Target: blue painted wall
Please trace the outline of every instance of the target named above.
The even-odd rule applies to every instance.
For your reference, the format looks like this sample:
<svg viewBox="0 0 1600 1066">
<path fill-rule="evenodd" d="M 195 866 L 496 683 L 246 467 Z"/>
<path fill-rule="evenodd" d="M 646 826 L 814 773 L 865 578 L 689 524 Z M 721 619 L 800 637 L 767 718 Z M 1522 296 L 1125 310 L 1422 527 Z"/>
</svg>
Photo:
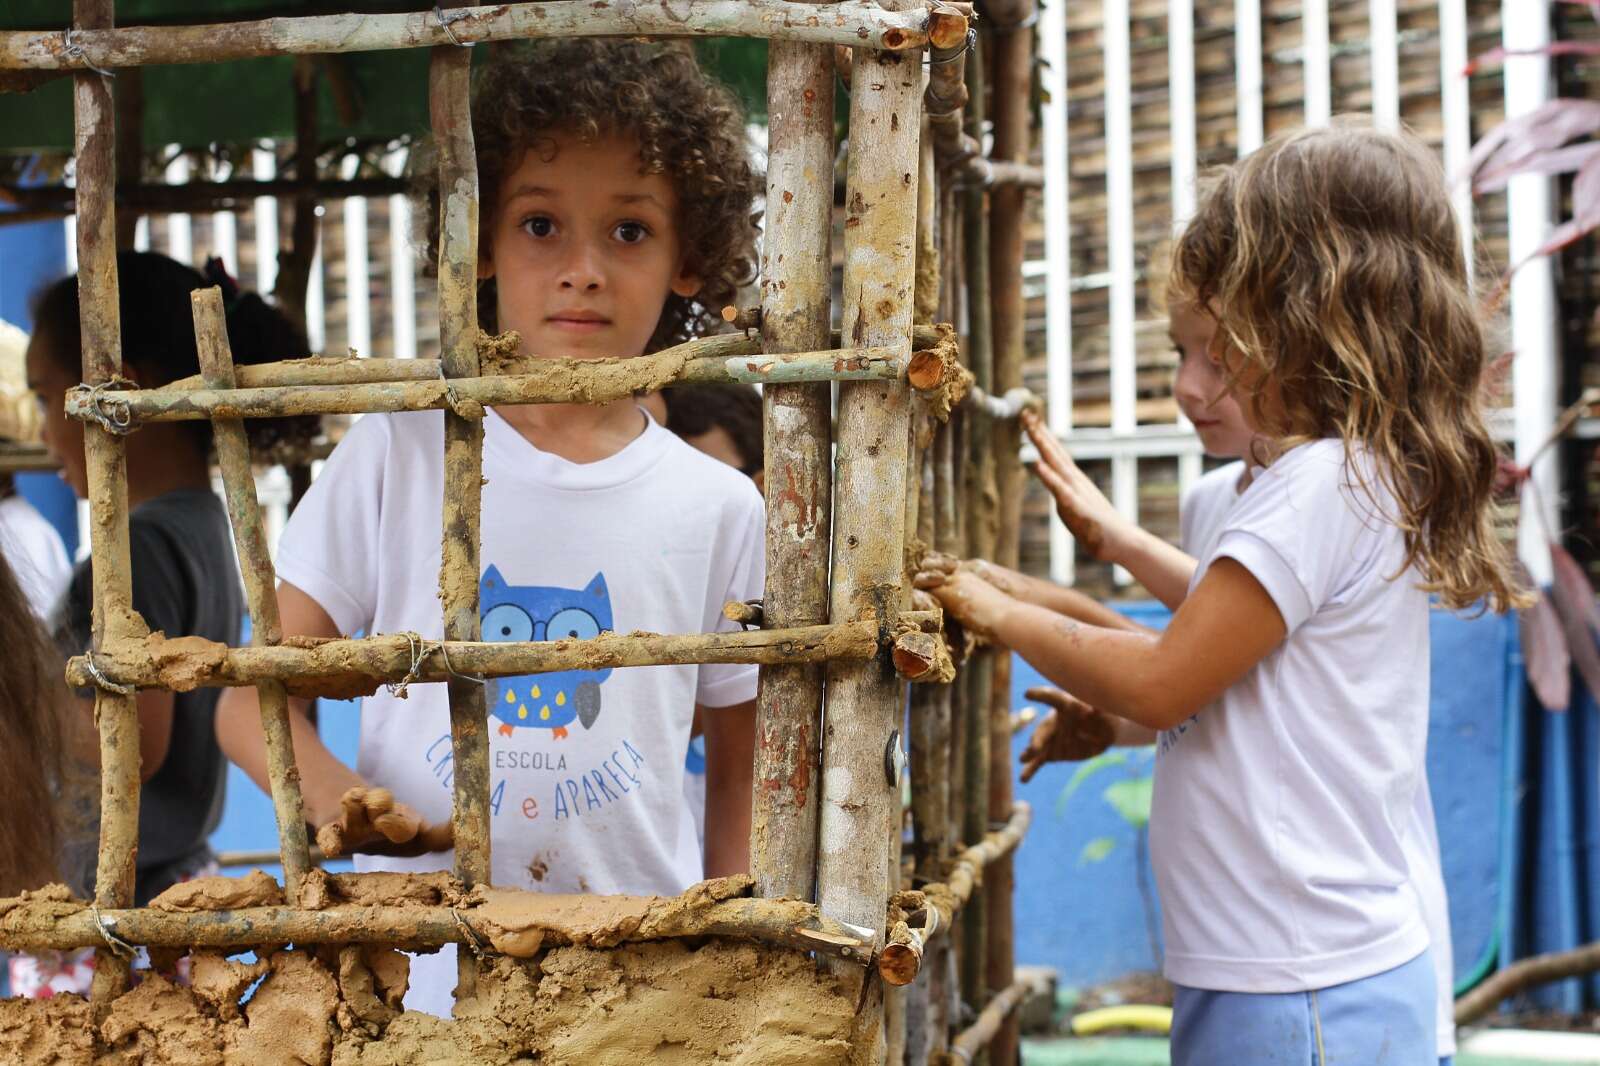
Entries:
<svg viewBox="0 0 1600 1066">
<path fill-rule="evenodd" d="M 1106 798 L 1106 790 L 1116 782 L 1149 775 L 1152 761 L 1148 749 L 1134 753 L 1127 763 L 1098 770 L 1062 798 L 1078 769 L 1072 765 L 1047 766 L 1027 785 L 1016 782 L 1017 796 L 1033 804 L 1034 823 L 1018 852 L 1017 961 L 1056 967 L 1067 985 L 1091 984 L 1160 965 L 1150 926 L 1159 929 L 1153 887 L 1140 838 Z M 1502 757 L 1507 721 L 1520 728 L 1522 687 L 1514 621 L 1492 616 L 1469 620 L 1439 612 L 1432 617 L 1432 719 L 1428 762 L 1450 900 L 1457 977 L 1468 975 L 1499 951 L 1504 833 L 1517 831 L 1514 822 L 1501 823 L 1527 788 L 1526 770 L 1507 780 Z M 1043 680 L 1019 658 L 1013 672 L 1014 706 L 1024 705 L 1023 691 Z M 1169 615 L 1158 605 L 1135 604 L 1126 612 L 1149 625 L 1163 626 Z M 1600 867 L 1600 849 L 1590 849 L 1586 859 Z M 1024 733 L 1015 740 L 1014 757 L 1026 741 Z"/>
</svg>

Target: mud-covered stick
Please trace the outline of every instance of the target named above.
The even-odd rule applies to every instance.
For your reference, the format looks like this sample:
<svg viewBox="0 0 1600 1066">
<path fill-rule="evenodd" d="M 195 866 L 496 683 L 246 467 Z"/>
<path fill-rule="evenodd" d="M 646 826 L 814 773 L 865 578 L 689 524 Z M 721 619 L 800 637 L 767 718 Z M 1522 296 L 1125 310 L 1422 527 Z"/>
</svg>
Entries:
<svg viewBox="0 0 1600 1066">
<path fill-rule="evenodd" d="M 213 423 L 215 444 L 252 624 L 252 645 L 275 645 L 282 639 L 275 585 L 275 576 L 260 511 L 247 437 L 242 421 L 221 419 Z M 272 797 L 285 876 L 293 896 L 310 865 L 302 797 L 289 717 L 288 698 L 282 681 L 268 679 L 257 685 Z M 220 287 L 211 287 L 190 293 L 196 341 L 203 375 L 211 387 L 225 389 L 233 384 L 234 366 Z"/>
</svg>

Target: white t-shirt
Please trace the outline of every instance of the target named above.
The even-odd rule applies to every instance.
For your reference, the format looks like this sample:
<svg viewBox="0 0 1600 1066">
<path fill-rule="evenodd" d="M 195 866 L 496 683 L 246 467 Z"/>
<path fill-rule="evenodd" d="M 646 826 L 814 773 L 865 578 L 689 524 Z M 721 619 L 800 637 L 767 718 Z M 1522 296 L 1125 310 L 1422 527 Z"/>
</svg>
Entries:
<svg viewBox="0 0 1600 1066">
<path fill-rule="evenodd" d="M 71 578 L 72 568 L 59 534 L 33 505 L 19 494 L 0 500 L 0 550 L 12 568 L 24 594 L 36 615 L 42 619 L 48 618 Z"/>
<path fill-rule="evenodd" d="M 1403 536 L 1346 477 L 1343 443 L 1324 439 L 1292 449 L 1260 473 L 1228 511 L 1213 551 L 1200 557 L 1191 590 L 1216 558 L 1230 557 L 1248 569 L 1277 604 L 1287 630 L 1286 640 L 1213 703 L 1159 737 L 1150 840 L 1164 912 L 1167 976 L 1176 983 L 1208 990 L 1277 993 L 1319 989 L 1383 972 L 1419 956 L 1430 941 L 1406 843 L 1424 771 L 1429 689 L 1428 598 L 1405 567 Z M 1393 503 L 1364 464 L 1376 498 L 1393 513 Z"/>
<path fill-rule="evenodd" d="M 735 628 L 720 613 L 726 600 L 759 598 L 764 580 L 764 509 L 758 490 L 745 475 L 697 451 L 647 418 L 641 435 L 608 459 L 580 465 L 541 451 L 491 410 L 485 423 L 481 603 L 483 640 L 533 640 L 607 632 L 699 633 Z M 701 855 L 684 795 L 683 775 L 694 706 L 726 707 L 754 698 L 757 671 L 751 666 L 688 665 L 558 673 L 489 680 L 492 879 L 499 886 L 564 893 L 677 894 L 702 877 Z M 351 428 L 291 518 L 280 541 L 278 575 L 316 599 L 343 633 L 414 631 L 433 640 L 442 634 L 442 610 L 437 596 L 443 468 L 442 417 L 439 412 L 366 415 Z M 443 684 L 413 685 L 403 701 L 381 689 L 363 703 L 357 771 L 437 823 L 450 818 L 452 778 L 447 696 Z M 406 1006 L 448 1016 L 455 973 L 452 952 L 416 958 Z M 357 857 L 358 870 L 451 869 L 451 854 L 406 859 Z"/>
<path fill-rule="evenodd" d="M 1430 938 L 1438 992 L 1438 1050 L 1441 1058 L 1455 1054 L 1453 949 L 1447 899 L 1435 818 L 1427 776 L 1423 773 L 1411 811 L 1412 821 L 1405 838 L 1411 876 L 1419 897 Z M 1183 499 L 1180 514 L 1181 542 L 1184 550 L 1198 559 L 1211 556 L 1230 510 L 1239 497 L 1239 482 L 1247 471 L 1244 462 L 1234 462 L 1205 474 Z"/>
</svg>

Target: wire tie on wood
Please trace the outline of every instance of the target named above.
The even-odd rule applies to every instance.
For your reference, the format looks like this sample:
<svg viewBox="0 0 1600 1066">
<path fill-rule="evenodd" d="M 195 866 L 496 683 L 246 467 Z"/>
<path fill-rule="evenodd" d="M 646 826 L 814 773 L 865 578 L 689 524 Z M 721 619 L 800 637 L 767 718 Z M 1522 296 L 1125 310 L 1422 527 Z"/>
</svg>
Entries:
<svg viewBox="0 0 1600 1066">
<path fill-rule="evenodd" d="M 483 942 L 478 933 L 467 923 L 466 923 L 455 907 L 450 907 L 449 911 L 455 922 L 465 935 L 465 944 L 478 961 L 484 961 L 486 953 Z"/>
<path fill-rule="evenodd" d="M 107 78 L 116 78 L 116 73 L 96 65 L 89 59 L 81 43 L 75 39 L 75 28 L 69 27 L 63 31 L 63 54 L 67 59 L 80 62 L 90 70 Z"/>
<path fill-rule="evenodd" d="M 131 960 L 138 952 L 134 946 L 118 937 L 109 927 L 115 920 L 103 917 L 97 904 L 91 904 L 91 912 L 94 925 L 108 948 L 117 957 L 126 960 Z"/>
<path fill-rule="evenodd" d="M 966 37 L 962 45 L 950 55 L 942 58 L 935 57 L 931 48 L 929 51 L 928 66 L 945 65 L 963 59 L 967 52 L 977 45 L 977 31 L 975 27 L 969 27 Z"/>
<path fill-rule="evenodd" d="M 436 3 L 433 12 L 440 25 L 452 43 L 458 47 L 469 48 L 473 47 L 473 42 L 464 42 L 459 39 L 451 28 L 452 23 L 465 20 L 472 17 L 472 12 L 465 10 L 457 11 L 447 15 L 444 11 L 441 3 Z"/>
<path fill-rule="evenodd" d="M 418 679 L 422 660 L 426 653 L 426 647 L 419 635 L 413 632 L 407 632 L 403 634 L 407 640 L 410 654 L 410 665 L 407 673 L 398 683 L 388 684 L 384 686 L 391 696 L 397 699 L 407 699 L 407 689 L 410 684 Z"/>
<path fill-rule="evenodd" d="M 471 681 L 481 684 L 486 683 L 486 678 L 478 675 L 463 673 L 456 670 L 450 662 L 446 645 L 443 641 L 436 644 L 436 648 L 442 659 L 447 674 L 460 680 Z"/>
<path fill-rule="evenodd" d="M 458 417 L 473 421 L 482 420 L 485 416 L 483 405 L 475 400 L 463 399 L 456 391 L 451 380 L 446 374 L 441 359 L 440 378 L 445 385 L 444 399 L 451 412 Z"/>
<path fill-rule="evenodd" d="M 106 398 L 107 390 L 125 388 L 132 383 L 124 379 L 115 377 L 94 385 L 82 384 L 78 387 L 87 391 L 88 416 L 107 432 L 119 436 L 126 436 L 134 429 L 131 411 L 126 401 Z"/>
<path fill-rule="evenodd" d="M 127 697 L 135 696 L 137 692 L 136 686 L 113 681 L 99 669 L 95 661 L 94 653 L 91 649 L 86 656 L 87 670 L 91 680 L 96 687 L 115 694 Z"/>
</svg>

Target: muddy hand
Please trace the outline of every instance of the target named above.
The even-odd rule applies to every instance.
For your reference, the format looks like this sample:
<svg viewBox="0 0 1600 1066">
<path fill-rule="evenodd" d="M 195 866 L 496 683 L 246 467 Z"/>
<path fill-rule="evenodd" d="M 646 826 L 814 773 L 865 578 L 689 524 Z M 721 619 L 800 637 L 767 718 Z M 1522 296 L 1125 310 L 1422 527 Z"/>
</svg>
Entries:
<svg viewBox="0 0 1600 1066">
<path fill-rule="evenodd" d="M 317 829 L 317 843 L 328 857 L 359 853 L 398 856 L 414 856 L 426 853 L 447 850 L 453 846 L 453 832 L 450 823 L 430 825 L 408 806 L 398 803 L 388 789 L 358 787 L 347 790 L 341 798 L 342 815 Z"/>
<path fill-rule="evenodd" d="M 971 634 L 987 640 L 993 640 L 993 629 L 1008 604 L 1012 602 L 1009 597 L 968 569 L 959 567 L 950 573 L 924 568 L 913 579 L 916 587 L 930 591 L 938 598 L 948 617 L 955 619 Z"/>
<path fill-rule="evenodd" d="M 1113 543 L 1123 530 L 1124 521 L 1097 486 L 1077 465 L 1066 450 L 1035 412 L 1025 409 L 1020 416 L 1024 428 L 1039 454 L 1039 461 L 1030 468 L 1055 498 L 1057 514 L 1072 534 L 1093 557 L 1104 560 L 1110 558 Z"/>
<path fill-rule="evenodd" d="M 1052 709 L 1035 727 L 1019 759 L 1022 765 L 1021 780 L 1026 784 L 1046 762 L 1079 761 L 1098 756 L 1114 744 L 1115 726 L 1111 717 L 1056 688 L 1038 687 L 1026 690 L 1025 698 L 1049 705 Z"/>
</svg>

